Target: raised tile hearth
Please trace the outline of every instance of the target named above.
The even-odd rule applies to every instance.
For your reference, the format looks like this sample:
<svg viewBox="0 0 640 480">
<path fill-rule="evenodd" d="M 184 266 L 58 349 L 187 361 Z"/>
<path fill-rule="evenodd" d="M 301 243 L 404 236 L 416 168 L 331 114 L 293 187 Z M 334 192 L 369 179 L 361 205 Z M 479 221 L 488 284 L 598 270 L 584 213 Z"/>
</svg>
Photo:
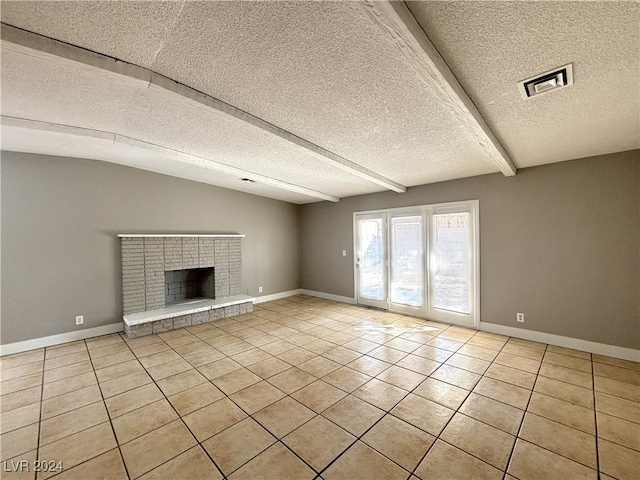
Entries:
<svg viewBox="0 0 640 480">
<path fill-rule="evenodd" d="M 190 234 L 118 234 L 121 239 L 122 268 L 123 316 L 125 332 L 132 338 L 197 324 L 252 311 L 254 298 L 242 294 L 241 259 L 241 234 L 212 234 L 208 235 Z"/>
<path fill-rule="evenodd" d="M 254 298 L 246 295 L 238 295 L 217 299 L 200 299 L 178 304 L 171 305 L 164 308 L 135 313 L 123 316 L 124 330 L 129 338 L 134 338 L 146 335 L 160 333 L 179 328 L 190 326 L 252 312 Z"/>
</svg>

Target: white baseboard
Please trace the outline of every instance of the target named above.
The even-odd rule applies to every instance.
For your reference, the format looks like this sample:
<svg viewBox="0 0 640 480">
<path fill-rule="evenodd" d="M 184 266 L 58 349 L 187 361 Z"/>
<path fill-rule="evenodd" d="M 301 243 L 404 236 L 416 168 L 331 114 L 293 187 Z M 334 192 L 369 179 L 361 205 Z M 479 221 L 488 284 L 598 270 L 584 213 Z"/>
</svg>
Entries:
<svg viewBox="0 0 640 480">
<path fill-rule="evenodd" d="M 484 322 L 480 322 L 480 330 L 484 331 L 523 339 L 562 347 L 574 349 L 616 358 L 640 362 L 640 350 L 594 342 L 570 337 L 507 326 Z"/>
<path fill-rule="evenodd" d="M 123 331 L 123 322 L 119 322 L 98 327 L 91 328 L 55 335 L 2 345 L 0 345 L 0 356 L 8 355 L 36 349 L 84 339 Z"/>
<path fill-rule="evenodd" d="M 484 322 L 480 322 L 479 330 L 553 345 L 632 361 L 640 362 L 640 350 L 594 342 L 575 338 Z M 13 343 L 0 346 L 0 356 L 3 356 L 74 341 L 123 331 L 123 323 L 119 322 L 102 326 Z M 257 297 L 254 303 L 260 303 L 302 294 L 349 304 L 355 304 L 355 298 L 302 289 L 298 289 Z"/>
<path fill-rule="evenodd" d="M 355 298 L 331 294 L 323 292 L 308 290 L 304 289 L 300 289 L 299 293 L 302 294 L 335 301 L 350 304 L 356 304 Z"/>
<path fill-rule="evenodd" d="M 266 302 L 276 300 L 300 294 L 302 292 L 299 288 L 295 290 L 285 291 L 274 294 L 255 297 L 254 304 Z"/>
<path fill-rule="evenodd" d="M 70 332 L 8 344 L 0 345 L 0 356 L 3 356 L 60 344 L 123 331 L 123 323 L 120 322 L 107 325 Z M 260 296 L 255 298 L 254 303 L 256 304 L 275 300 L 301 294 L 305 294 L 322 298 L 352 304 L 356 302 L 352 298 L 301 289 L 297 289 L 269 295 Z"/>
<path fill-rule="evenodd" d="M 302 294 L 349 304 L 355 304 L 355 298 L 337 295 L 322 292 L 303 289 L 295 289 L 297 290 L 292 290 L 269 295 L 260 296 L 255 298 L 254 304 L 256 304 L 276 300 L 287 297 Z"/>
</svg>

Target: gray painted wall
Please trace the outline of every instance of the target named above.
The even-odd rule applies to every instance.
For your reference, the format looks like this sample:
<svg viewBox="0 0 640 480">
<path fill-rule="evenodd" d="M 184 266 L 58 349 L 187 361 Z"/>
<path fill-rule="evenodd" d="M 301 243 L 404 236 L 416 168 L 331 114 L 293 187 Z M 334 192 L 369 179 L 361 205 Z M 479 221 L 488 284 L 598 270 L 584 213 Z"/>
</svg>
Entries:
<svg viewBox="0 0 640 480">
<path fill-rule="evenodd" d="M 632 348 L 640 348 L 640 151 L 635 151 L 520 170 L 517 176 L 509 179 L 497 174 L 411 188 L 406 194 L 384 193 L 348 198 L 337 204 L 325 202 L 300 206 L 102 162 L 2 152 L 1 165 L 1 238 L 2 344 L 76 330 L 74 315 L 85 315 L 84 329 L 116 322 L 121 319 L 120 260 L 117 233 L 188 232 L 238 232 L 248 235 L 243 241 L 243 287 L 253 296 L 261 284 L 265 295 L 300 288 L 353 297 L 352 212 L 358 211 L 471 199 L 480 199 L 481 251 L 481 320 L 516 327 L 515 312 L 526 312 L 524 328 Z"/>
<path fill-rule="evenodd" d="M 415 187 L 400 195 L 390 192 L 348 198 L 335 205 L 325 202 L 301 206 L 301 252 L 301 288 L 353 297 L 353 212 L 404 206 L 474 199 L 480 199 L 481 301 L 481 321 L 523 328 L 625 347 L 640 348 L 640 150 L 560 163 L 520 170 L 515 177 L 507 178 L 497 174 Z M 516 324 L 516 312 L 525 312 L 526 324 Z M 340 256 L 343 249 L 348 251 L 348 257 Z"/>
<path fill-rule="evenodd" d="M 262 296 L 298 288 L 299 243 L 298 238 L 298 206 L 283 202 L 121 166 L 95 161 L 2 152 L 1 171 L 1 287 L 2 291 L 1 324 L 1 343 L 5 344 L 118 322 L 122 314 L 120 248 L 116 233 L 217 233 L 237 232 L 247 235 L 242 241 L 244 290 L 251 295 L 257 295 L 259 285 L 264 287 Z M 75 315 L 84 315 L 84 326 L 75 327 Z"/>
</svg>

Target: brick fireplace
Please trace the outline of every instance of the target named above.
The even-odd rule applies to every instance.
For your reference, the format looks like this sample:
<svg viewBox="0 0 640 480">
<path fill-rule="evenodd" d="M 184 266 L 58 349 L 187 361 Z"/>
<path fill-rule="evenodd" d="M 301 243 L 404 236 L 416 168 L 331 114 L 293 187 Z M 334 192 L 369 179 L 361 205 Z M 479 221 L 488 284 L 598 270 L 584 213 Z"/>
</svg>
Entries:
<svg viewBox="0 0 640 480">
<path fill-rule="evenodd" d="M 234 314 L 245 313 L 252 310 L 252 299 L 242 294 L 241 249 L 241 235 L 152 235 L 120 234 L 122 259 L 122 293 L 125 330 L 131 337 L 167 330 L 193 324 L 193 315 L 197 313 L 198 323 Z M 213 313 L 203 316 L 210 309 Z M 156 324 L 160 319 L 164 322 Z"/>
</svg>

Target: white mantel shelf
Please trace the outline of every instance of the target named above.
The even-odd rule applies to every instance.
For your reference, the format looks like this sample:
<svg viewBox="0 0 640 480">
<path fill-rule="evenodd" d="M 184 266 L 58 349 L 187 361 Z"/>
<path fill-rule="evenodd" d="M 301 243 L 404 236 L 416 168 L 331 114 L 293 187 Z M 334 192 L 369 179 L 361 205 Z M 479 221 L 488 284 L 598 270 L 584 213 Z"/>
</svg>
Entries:
<svg viewBox="0 0 640 480">
<path fill-rule="evenodd" d="M 117 234 L 117 237 L 124 238 L 122 237 L 133 238 L 162 238 L 191 237 L 197 237 L 204 238 L 202 237 L 213 238 L 243 238 L 246 236 L 243 234 L 200 234 L 195 233 L 191 234 Z"/>
</svg>

